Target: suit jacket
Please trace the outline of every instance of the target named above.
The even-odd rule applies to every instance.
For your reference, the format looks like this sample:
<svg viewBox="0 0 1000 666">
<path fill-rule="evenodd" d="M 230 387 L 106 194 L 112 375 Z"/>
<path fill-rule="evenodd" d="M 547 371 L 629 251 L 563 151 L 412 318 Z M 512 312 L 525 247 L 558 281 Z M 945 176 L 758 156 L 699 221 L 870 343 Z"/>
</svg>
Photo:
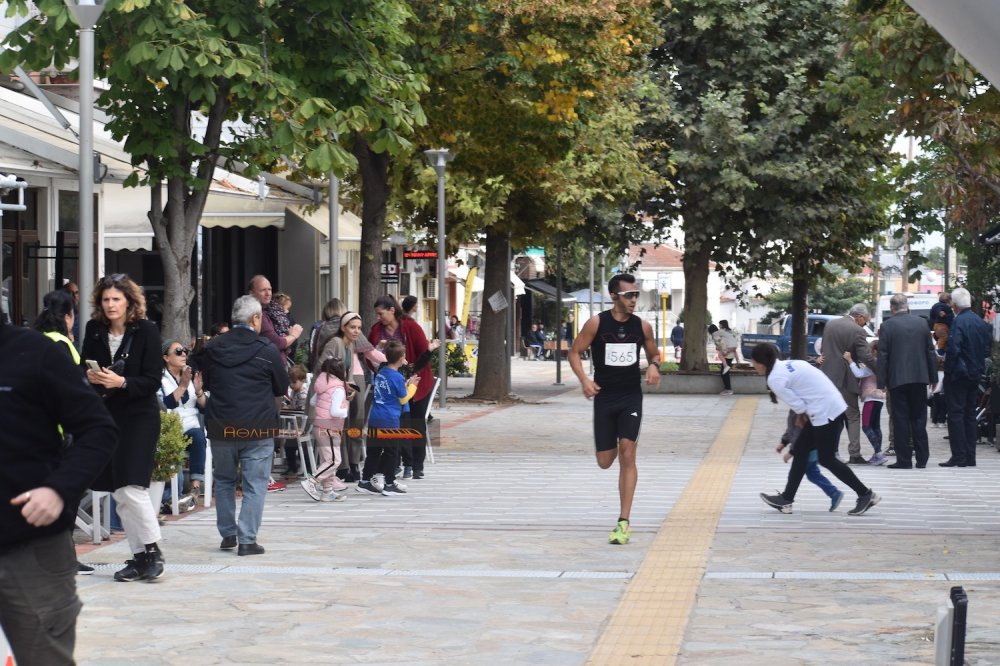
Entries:
<svg viewBox="0 0 1000 666">
<path fill-rule="evenodd" d="M 855 361 L 866 365 L 871 368 L 875 366 L 871 356 L 865 329 L 855 323 L 851 317 L 846 316 L 829 321 L 825 326 L 822 337 L 822 353 L 824 360 L 821 370 L 839 389 L 856 395 L 860 393 L 859 382 L 854 376 L 843 356 L 843 351 L 850 351 Z"/>
<path fill-rule="evenodd" d="M 891 389 L 907 384 L 936 384 L 938 380 L 937 360 L 926 320 L 908 312 L 900 312 L 883 322 L 880 330 L 878 360 L 878 387 Z"/>
</svg>

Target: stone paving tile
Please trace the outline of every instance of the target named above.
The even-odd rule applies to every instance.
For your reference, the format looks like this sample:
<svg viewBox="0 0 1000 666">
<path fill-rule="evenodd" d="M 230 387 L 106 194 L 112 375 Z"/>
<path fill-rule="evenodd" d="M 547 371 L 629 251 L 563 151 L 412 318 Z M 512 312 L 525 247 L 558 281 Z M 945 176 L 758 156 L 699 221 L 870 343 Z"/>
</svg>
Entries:
<svg viewBox="0 0 1000 666">
<path fill-rule="evenodd" d="M 353 494 L 346 502 L 329 505 L 311 503 L 297 487 L 268 497 L 261 542 L 269 551 L 256 559 L 220 552 L 211 509 L 186 515 L 163 528 L 168 575 L 157 584 L 115 584 L 109 574 L 129 554 L 121 541 L 81 554 L 82 561 L 106 563 L 96 575 L 78 580 L 85 607 L 79 623 L 77 659 L 80 664 L 284 663 L 369 664 L 584 664 L 663 522 L 716 436 L 734 401 L 716 396 L 647 396 L 639 457 L 640 476 L 633 541 L 625 548 L 607 546 L 606 538 L 617 508 L 616 471 L 599 471 L 593 461 L 590 408 L 564 365 L 564 387 L 553 387 L 554 363 L 515 363 L 515 389 L 527 402 L 502 409 L 456 398 L 471 391 L 471 379 L 451 383 L 448 408 L 440 413 L 444 445 L 425 480 L 411 482 L 412 494 L 399 500 Z M 983 447 L 978 468 L 966 470 L 927 469 L 890 475 L 891 470 L 863 468 L 859 473 L 886 498 L 870 514 L 857 519 L 826 512 L 826 497 L 805 483 L 792 515 L 781 515 L 761 504 L 756 493 L 783 486 L 787 469 L 773 451 L 786 411 L 762 398 L 708 558 L 677 661 L 686 664 L 929 664 L 933 620 L 951 585 L 962 584 L 970 595 L 969 664 L 1000 664 L 1000 582 L 973 577 L 1000 572 L 997 506 L 1000 501 L 1000 456 Z M 964 581 L 774 578 L 775 571 L 813 573 L 864 572 L 949 574 Z M 947 456 L 942 430 L 931 432 L 932 462 Z M 726 571 L 740 578 L 711 578 Z"/>
</svg>

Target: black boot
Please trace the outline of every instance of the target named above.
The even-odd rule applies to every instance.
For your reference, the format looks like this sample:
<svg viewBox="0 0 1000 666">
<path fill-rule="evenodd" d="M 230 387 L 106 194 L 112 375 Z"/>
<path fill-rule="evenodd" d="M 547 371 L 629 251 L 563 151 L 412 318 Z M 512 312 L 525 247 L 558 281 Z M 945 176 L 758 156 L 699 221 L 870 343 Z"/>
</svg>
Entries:
<svg viewBox="0 0 1000 666">
<path fill-rule="evenodd" d="M 141 579 L 146 568 L 147 556 L 148 555 L 144 552 L 134 554 L 134 559 L 126 560 L 125 567 L 114 574 L 114 580 L 121 582 L 132 582 Z"/>
<path fill-rule="evenodd" d="M 359 465 L 352 464 L 350 467 L 350 478 L 347 480 L 350 482 L 357 482 L 361 480 L 361 473 Z"/>
<path fill-rule="evenodd" d="M 164 572 L 164 558 L 157 544 L 154 543 L 145 545 L 145 565 L 142 571 L 141 579 L 145 580 L 155 580 L 162 576 Z"/>
</svg>

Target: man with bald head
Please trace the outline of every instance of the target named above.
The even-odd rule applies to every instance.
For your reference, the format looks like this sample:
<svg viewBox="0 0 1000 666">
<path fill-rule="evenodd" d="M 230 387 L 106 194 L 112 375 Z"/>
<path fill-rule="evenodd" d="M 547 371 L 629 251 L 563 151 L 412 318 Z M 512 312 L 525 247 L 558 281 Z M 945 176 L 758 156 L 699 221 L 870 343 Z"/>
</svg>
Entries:
<svg viewBox="0 0 1000 666">
<path fill-rule="evenodd" d="M 896 293 L 890 299 L 891 317 L 884 321 L 880 330 L 877 365 L 878 388 L 888 388 L 891 396 L 890 415 L 895 433 L 896 462 L 887 466 L 892 469 L 906 469 L 926 467 L 929 455 L 928 437 L 926 429 L 928 386 L 934 387 L 937 383 L 937 359 L 926 320 L 910 312 L 906 293 Z"/>
<path fill-rule="evenodd" d="M 823 372 L 834 384 L 847 404 L 846 416 L 848 439 L 849 464 L 867 464 L 867 460 L 861 455 L 860 431 L 861 419 L 858 403 L 860 390 L 859 383 L 851 371 L 848 364 L 843 357 L 844 351 L 850 351 L 855 362 L 874 369 L 874 364 L 867 341 L 867 333 L 863 327 L 870 318 L 868 307 L 859 303 L 852 306 L 846 316 L 829 321 L 825 326 L 822 337 Z"/>
<path fill-rule="evenodd" d="M 268 312 L 273 293 L 270 281 L 264 275 L 256 275 L 249 281 L 248 294 L 254 297 L 261 303 L 263 314 L 260 334 L 272 342 L 279 351 L 282 359 L 288 365 L 288 349 L 301 336 L 303 329 L 301 325 L 295 324 L 290 327 L 288 333 L 284 335 L 278 334 Z"/>
</svg>

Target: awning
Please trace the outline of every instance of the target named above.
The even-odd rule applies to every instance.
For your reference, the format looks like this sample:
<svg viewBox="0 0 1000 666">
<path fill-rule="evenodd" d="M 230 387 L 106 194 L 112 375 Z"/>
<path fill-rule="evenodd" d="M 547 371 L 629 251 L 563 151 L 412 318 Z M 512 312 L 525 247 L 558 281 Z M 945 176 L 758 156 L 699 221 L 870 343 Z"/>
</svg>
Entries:
<svg viewBox="0 0 1000 666">
<path fill-rule="evenodd" d="M 209 192 L 200 223 L 204 228 L 219 227 L 227 228 L 234 227 L 244 228 L 253 227 L 284 227 L 285 207 L 298 201 L 271 197 L 262 200 L 246 193 L 236 193 L 214 190 Z"/>
<path fill-rule="evenodd" d="M 939 0 L 907 0 L 908 4 L 922 16 L 933 27 L 967 60 L 998 88 L 1000 88 L 1000 41 L 996 38 L 1000 31 L 1000 13 L 997 8 L 996 0 L 950 0 L 946 2 Z"/>
<path fill-rule="evenodd" d="M 338 244 L 340 250 L 360 250 L 361 238 L 361 219 L 353 213 L 346 210 L 341 206 L 338 222 Z M 298 205 L 288 207 L 288 213 L 297 219 L 315 229 L 326 239 L 329 235 L 329 220 L 330 210 L 328 204 L 324 203 L 318 206 L 310 207 Z"/>
<path fill-rule="evenodd" d="M 556 288 L 544 280 L 540 279 L 529 279 L 524 282 L 524 287 L 542 296 L 547 300 L 556 301 Z M 562 292 L 562 303 L 572 303 L 576 302 L 576 298 L 567 292 Z"/>
<path fill-rule="evenodd" d="M 525 283 L 511 270 L 510 277 L 514 297 L 525 294 Z M 469 272 L 468 266 L 464 265 L 448 271 L 448 273 L 465 282 Z M 482 271 L 478 271 L 473 280 L 472 292 L 482 292 L 484 289 L 484 281 L 482 277 Z"/>
</svg>

